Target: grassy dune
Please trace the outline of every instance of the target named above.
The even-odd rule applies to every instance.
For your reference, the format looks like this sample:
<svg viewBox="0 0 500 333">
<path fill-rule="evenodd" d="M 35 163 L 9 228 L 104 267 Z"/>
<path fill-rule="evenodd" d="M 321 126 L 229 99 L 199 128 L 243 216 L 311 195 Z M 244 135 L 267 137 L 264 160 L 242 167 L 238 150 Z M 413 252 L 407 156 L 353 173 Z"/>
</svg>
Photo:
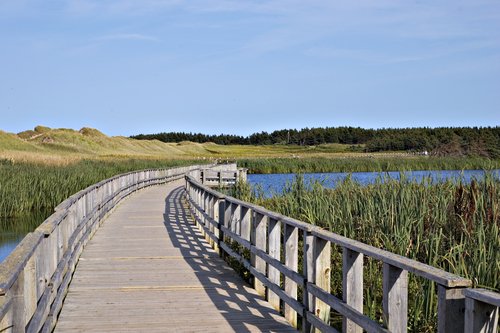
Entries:
<svg viewBox="0 0 500 333">
<path fill-rule="evenodd" d="M 83 128 L 79 130 L 65 129 L 54 129 L 38 126 L 34 129 L 15 134 L 0 131 L 0 159 L 5 159 L 17 162 L 32 162 L 46 164 L 67 164 L 84 159 L 98 159 L 111 160 L 132 158 L 137 159 L 208 159 L 226 161 L 232 161 L 247 158 L 253 159 L 286 158 L 285 163 L 292 159 L 315 158 L 349 158 L 366 157 L 367 154 L 359 152 L 363 149 L 362 145 L 357 146 L 337 144 L 326 144 L 315 146 L 274 145 L 264 146 L 240 145 L 220 145 L 212 143 L 195 143 L 191 142 L 169 143 L 164 143 L 157 140 L 137 140 L 121 136 L 109 137 L 95 129 L 89 128 Z M 379 153 L 368 155 L 374 157 L 384 157 L 405 156 L 405 154 L 397 153 Z"/>
<path fill-rule="evenodd" d="M 65 164 L 83 159 L 114 159 L 118 158 L 165 159 L 183 159 L 197 157 L 205 157 L 211 154 L 201 145 L 193 143 L 167 144 L 156 140 L 146 141 L 141 141 L 123 137 L 109 137 L 94 129 L 84 128 L 78 131 L 67 129 L 51 129 L 38 126 L 33 130 L 15 134 L 0 132 L 0 158 L 17 161 Z"/>
</svg>

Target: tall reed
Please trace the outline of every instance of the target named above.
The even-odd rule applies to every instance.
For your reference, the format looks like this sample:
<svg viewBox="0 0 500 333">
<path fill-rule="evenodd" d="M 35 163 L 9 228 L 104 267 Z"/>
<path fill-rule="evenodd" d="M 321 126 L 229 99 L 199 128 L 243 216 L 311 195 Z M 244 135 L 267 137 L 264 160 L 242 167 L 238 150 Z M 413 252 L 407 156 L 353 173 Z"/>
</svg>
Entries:
<svg viewBox="0 0 500 333">
<path fill-rule="evenodd" d="M 382 177 L 373 185 L 361 185 L 348 177 L 334 189 L 325 189 L 318 181 L 307 185 L 301 176 L 285 188 L 281 194 L 270 199 L 252 198 L 269 209 L 322 227 L 331 231 L 471 279 L 474 285 L 500 291 L 500 180 L 489 174 L 483 179 L 469 183 L 450 180 L 434 184 L 430 177 L 420 181 L 410 180 L 402 174 L 400 180 Z M 434 331 L 437 309 L 435 284 L 420 278 L 411 277 L 409 285 L 409 330 L 413 332 Z M 365 288 L 364 292 L 365 306 L 364 312 L 382 323 L 381 262 L 365 258 Z M 342 269 L 332 269 L 332 292 L 340 297 L 342 292 Z M 333 267 L 341 267 L 340 249 L 333 247 Z"/>
<path fill-rule="evenodd" d="M 484 158 L 469 158 L 439 157 L 400 156 L 390 157 L 361 157 L 349 158 L 340 154 L 339 157 L 330 158 L 316 157 L 294 158 L 278 158 L 244 159 L 238 160 L 238 166 L 248 168 L 250 173 L 295 173 L 318 172 L 363 172 L 374 171 L 378 172 L 393 171 L 418 170 L 453 170 L 476 169 L 487 170 L 500 168 L 500 160 L 492 160 Z"/>
<path fill-rule="evenodd" d="M 34 215 L 40 222 L 51 213 L 54 207 L 71 195 L 93 184 L 117 174 L 139 169 L 169 167 L 178 165 L 195 164 L 195 161 L 149 160 L 143 160 L 126 159 L 113 161 L 85 160 L 65 166 L 46 165 L 33 163 L 15 163 L 8 160 L 0 160 L 0 230 L 24 228 L 14 224 L 19 223 L 19 217 L 27 217 L 26 220 L 32 220 Z M 36 226 L 36 222 L 30 221 L 31 226 Z"/>
</svg>

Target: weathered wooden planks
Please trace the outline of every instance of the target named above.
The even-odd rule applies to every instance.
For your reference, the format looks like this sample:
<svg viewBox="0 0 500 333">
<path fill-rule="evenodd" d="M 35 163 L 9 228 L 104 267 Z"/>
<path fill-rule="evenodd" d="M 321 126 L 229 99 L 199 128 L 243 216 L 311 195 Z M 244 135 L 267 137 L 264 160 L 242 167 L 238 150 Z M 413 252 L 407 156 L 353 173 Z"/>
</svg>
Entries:
<svg viewBox="0 0 500 333">
<path fill-rule="evenodd" d="M 271 306 L 259 297 L 256 291 L 245 285 L 242 281 L 218 256 L 191 222 L 186 209 L 181 203 L 179 183 L 143 190 L 120 205 L 101 227 L 87 246 L 82 254 L 56 327 L 55 332 L 111 332 L 115 331 L 126 332 L 210 331 L 225 332 L 290 332 L 295 331 Z"/>
</svg>

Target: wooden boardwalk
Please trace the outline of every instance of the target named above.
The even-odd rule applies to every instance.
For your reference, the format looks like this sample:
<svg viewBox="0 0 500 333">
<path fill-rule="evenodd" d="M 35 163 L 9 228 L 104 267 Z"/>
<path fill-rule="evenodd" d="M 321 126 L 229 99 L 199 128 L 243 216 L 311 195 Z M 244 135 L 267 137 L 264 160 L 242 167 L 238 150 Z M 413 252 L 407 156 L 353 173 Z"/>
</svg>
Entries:
<svg viewBox="0 0 500 333">
<path fill-rule="evenodd" d="M 152 187 L 138 193 L 123 202 L 104 223 L 83 251 L 58 320 L 55 332 L 255 332 L 297 332 L 251 288 L 244 283 L 219 257 L 210 247 L 194 225 L 182 200 L 182 182 L 178 181 L 167 185 Z"/>
</svg>

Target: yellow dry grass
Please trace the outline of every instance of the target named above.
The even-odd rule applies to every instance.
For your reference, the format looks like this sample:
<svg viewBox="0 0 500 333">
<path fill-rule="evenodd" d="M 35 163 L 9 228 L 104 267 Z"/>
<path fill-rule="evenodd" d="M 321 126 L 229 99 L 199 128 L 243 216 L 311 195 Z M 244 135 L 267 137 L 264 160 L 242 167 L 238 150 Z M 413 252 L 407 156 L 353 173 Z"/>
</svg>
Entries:
<svg viewBox="0 0 500 333">
<path fill-rule="evenodd" d="M 195 143 L 191 142 L 169 143 L 164 143 L 157 140 L 137 140 L 121 136 L 109 137 L 95 129 L 89 128 L 83 128 L 78 131 L 70 129 L 53 129 L 37 125 L 35 129 L 16 134 L 0 131 L 0 159 L 6 159 L 19 162 L 31 162 L 54 165 L 66 165 L 85 159 L 152 159 L 205 159 L 232 160 L 243 158 L 286 157 L 342 157 L 365 154 L 353 153 L 346 153 L 347 145 L 323 145 L 315 147 L 286 146 L 282 145 L 261 146 L 244 145 L 219 145 L 212 143 Z"/>
</svg>

